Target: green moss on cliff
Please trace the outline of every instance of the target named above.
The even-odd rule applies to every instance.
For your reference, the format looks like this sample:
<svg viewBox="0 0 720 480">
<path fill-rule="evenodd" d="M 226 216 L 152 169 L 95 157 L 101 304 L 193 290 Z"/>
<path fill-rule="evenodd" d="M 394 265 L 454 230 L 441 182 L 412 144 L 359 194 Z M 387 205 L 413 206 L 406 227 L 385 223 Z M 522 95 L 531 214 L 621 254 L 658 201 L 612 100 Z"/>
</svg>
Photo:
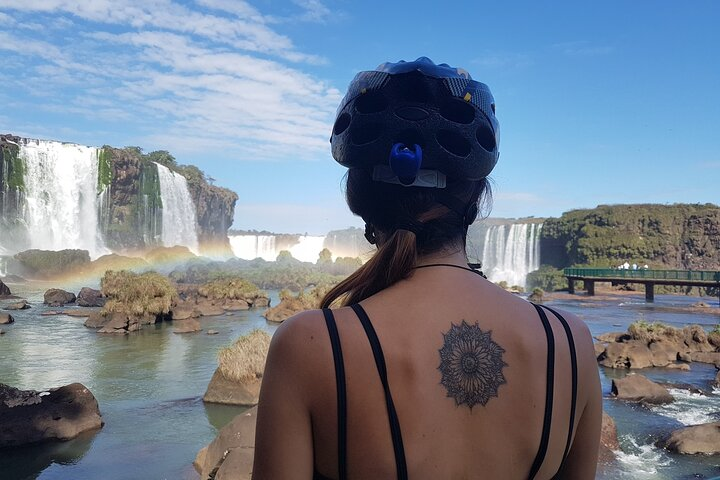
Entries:
<svg viewBox="0 0 720 480">
<path fill-rule="evenodd" d="M 111 157 L 108 150 L 104 147 L 99 149 L 97 153 L 98 159 L 98 193 L 100 193 L 107 189 L 112 183 L 112 179 L 113 177 L 112 172 Z"/>
<path fill-rule="evenodd" d="M 2 163 L 0 170 L 2 174 L 1 178 L 3 185 L 0 185 L 0 189 L 6 191 L 10 189 L 19 190 L 24 190 L 25 186 L 24 182 L 25 168 L 24 161 L 19 156 L 19 148 L 16 144 L 3 143 L 0 147 L 0 159 Z"/>
</svg>

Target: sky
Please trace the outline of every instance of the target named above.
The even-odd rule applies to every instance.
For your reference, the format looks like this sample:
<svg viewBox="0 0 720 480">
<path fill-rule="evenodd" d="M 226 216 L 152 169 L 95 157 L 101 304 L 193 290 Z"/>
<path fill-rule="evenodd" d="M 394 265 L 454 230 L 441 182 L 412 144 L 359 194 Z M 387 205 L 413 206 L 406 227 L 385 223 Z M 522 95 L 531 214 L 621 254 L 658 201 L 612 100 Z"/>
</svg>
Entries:
<svg viewBox="0 0 720 480">
<path fill-rule="evenodd" d="M 330 156 L 329 138 L 337 106 L 354 75 L 386 61 L 411 60 L 421 56 L 467 69 L 473 78 L 489 85 L 495 97 L 500 125 L 500 159 L 493 173 L 493 217 L 559 216 L 565 210 L 623 203 L 720 203 L 720 2 L 650 0 L 589 2 L 375 1 L 327 0 L 253 1 L 215 0 L 0 0 L 0 133 L 90 145 L 139 146 L 146 151 L 169 150 L 180 163 L 197 165 L 219 185 L 238 193 L 233 229 L 324 235 L 329 230 L 362 225 L 346 208 L 341 187 L 345 171 Z"/>
</svg>

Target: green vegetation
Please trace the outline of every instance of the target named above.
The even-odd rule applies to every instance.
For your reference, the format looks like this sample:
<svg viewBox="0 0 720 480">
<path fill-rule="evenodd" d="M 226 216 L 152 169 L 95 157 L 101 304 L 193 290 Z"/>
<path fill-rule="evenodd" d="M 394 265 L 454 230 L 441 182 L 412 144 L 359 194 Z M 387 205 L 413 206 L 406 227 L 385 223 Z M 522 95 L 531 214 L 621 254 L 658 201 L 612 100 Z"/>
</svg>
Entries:
<svg viewBox="0 0 720 480">
<path fill-rule="evenodd" d="M 530 288 L 538 288 L 549 292 L 567 289 L 568 284 L 562 270 L 548 265 L 542 265 L 539 269 L 529 273 L 526 278 L 526 285 Z"/>
<path fill-rule="evenodd" d="M 0 185 L 0 191 L 15 190 L 24 190 L 25 186 L 24 182 L 25 166 L 23 159 L 19 157 L 19 146 L 9 143 L 2 143 L 0 146 L 0 181 L 3 181 Z"/>
<path fill-rule="evenodd" d="M 147 314 L 158 316 L 167 315 L 170 311 L 173 302 L 178 296 L 177 292 L 166 277 L 154 272 L 148 272 L 141 274 L 123 270 L 124 271 L 107 271 L 101 281 L 101 290 L 108 300 L 103 310 L 103 314 L 118 312 L 139 316 Z"/>
<path fill-rule="evenodd" d="M 27 276 L 34 278 L 49 278 L 69 274 L 84 268 L 90 265 L 90 257 L 87 250 L 80 250 L 70 249 L 58 251 L 49 251 L 34 249 L 20 252 L 13 257 L 22 264 Z"/>
<path fill-rule="evenodd" d="M 542 303 L 544 300 L 544 296 L 545 292 L 540 288 L 534 288 L 531 294 L 528 298 L 529 301 L 535 303 Z"/>
<path fill-rule="evenodd" d="M 325 295 L 332 287 L 332 285 L 323 285 L 312 289 L 308 292 L 302 291 L 293 297 L 292 293 L 285 289 L 280 292 L 280 303 L 269 309 L 263 314 L 267 320 L 275 322 L 281 322 L 298 313 L 307 310 L 319 308 L 322 299 Z"/>
<path fill-rule="evenodd" d="M 239 338 L 231 345 L 220 350 L 218 357 L 219 369 L 221 373 L 226 379 L 237 382 L 245 382 L 259 379 L 262 377 L 269 348 L 271 338 L 266 332 L 256 329 L 248 334 Z"/>
<path fill-rule="evenodd" d="M 669 326 L 660 322 L 654 322 L 650 323 L 644 320 L 640 320 L 631 324 L 628 328 L 628 333 L 636 340 L 641 340 L 650 343 L 650 342 L 662 339 L 668 339 L 677 340 L 682 338 L 682 332 L 684 331 Z"/>
<path fill-rule="evenodd" d="M 198 293 L 202 296 L 212 300 L 219 300 L 226 299 L 230 300 L 239 299 L 243 300 L 248 299 L 253 299 L 265 295 L 256 285 L 239 277 L 228 277 L 211 281 L 205 284 L 198 289 Z"/>
<path fill-rule="evenodd" d="M 107 189 L 112 183 L 112 168 L 110 154 L 106 147 L 102 147 L 97 151 L 98 161 L 98 193 L 101 193 Z"/>
</svg>

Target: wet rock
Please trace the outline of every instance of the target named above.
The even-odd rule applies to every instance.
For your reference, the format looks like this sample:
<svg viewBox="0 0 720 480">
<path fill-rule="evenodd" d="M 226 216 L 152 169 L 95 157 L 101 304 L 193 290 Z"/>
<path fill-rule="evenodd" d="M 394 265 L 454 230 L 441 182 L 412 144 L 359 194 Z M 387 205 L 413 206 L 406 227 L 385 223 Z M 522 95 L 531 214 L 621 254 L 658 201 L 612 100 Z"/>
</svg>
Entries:
<svg viewBox="0 0 720 480">
<path fill-rule="evenodd" d="M 23 299 L 19 300 L 19 301 L 11 303 L 6 303 L 1 307 L 5 310 L 12 310 L 10 311 L 19 310 L 23 310 L 31 308 L 31 307 L 27 302 L 27 301 Z"/>
<path fill-rule="evenodd" d="M 44 304 L 49 305 L 54 307 L 61 306 L 72 303 L 76 302 L 76 297 L 74 293 L 69 292 L 59 289 L 50 289 L 45 292 L 44 297 Z"/>
<path fill-rule="evenodd" d="M 14 319 L 12 315 L 5 313 L 0 313 L 0 325 L 14 323 Z"/>
<path fill-rule="evenodd" d="M 51 310 L 49 311 L 42 312 L 41 311 L 40 316 L 54 316 L 62 314 L 62 312 L 54 310 Z"/>
<path fill-rule="evenodd" d="M 41 392 L 33 391 L 23 391 L 0 383 L 0 447 L 11 447 L 53 440 L 70 440 L 85 431 L 101 428 L 103 424 L 96 399 L 86 387 L 77 383 Z"/>
<path fill-rule="evenodd" d="M 234 300 L 223 304 L 223 308 L 228 311 L 234 311 L 249 310 L 250 306 L 247 301 L 241 300 Z"/>
<path fill-rule="evenodd" d="M 674 399 L 667 389 L 639 374 L 630 374 L 621 379 L 613 379 L 612 384 L 611 391 L 618 399 L 649 404 L 664 404 L 673 402 Z"/>
<path fill-rule="evenodd" d="M 77 305 L 84 307 L 103 307 L 108 299 L 102 295 L 101 291 L 87 287 L 83 287 L 80 291 L 77 297 Z"/>
<path fill-rule="evenodd" d="M 12 294 L 8 286 L 1 280 L 0 281 L 0 296 L 8 296 L 12 295 Z"/>
<path fill-rule="evenodd" d="M 637 340 L 620 343 L 610 343 L 602 354 L 598 358 L 600 365 L 611 368 L 619 368 L 623 369 L 627 368 L 634 369 L 645 368 L 653 366 L 653 357 L 652 353 L 645 342 Z"/>
<path fill-rule="evenodd" d="M 75 309 L 71 310 L 66 310 L 59 313 L 73 317 L 88 317 L 93 313 L 92 310 L 88 309 Z"/>
<path fill-rule="evenodd" d="M 211 329 L 206 332 L 208 336 L 209 335 L 216 335 L 220 333 L 216 330 L 213 330 Z"/>
<path fill-rule="evenodd" d="M 719 370 L 716 374 L 714 381 L 712 382 L 712 386 L 718 388 L 720 388 L 720 372 Z"/>
<path fill-rule="evenodd" d="M 720 454 L 720 421 L 711 423 L 687 427 L 673 431 L 667 438 L 660 441 L 658 445 L 671 451 L 683 454 Z"/>
<path fill-rule="evenodd" d="M 197 305 L 197 309 L 202 316 L 219 316 L 224 314 L 225 312 L 224 308 L 210 304 L 202 303 Z"/>
<path fill-rule="evenodd" d="M 606 463 L 615 459 L 615 452 L 621 449 L 618 441 L 617 430 L 614 420 L 607 413 L 603 412 L 600 443 L 599 450 L 599 461 Z"/>
<path fill-rule="evenodd" d="M 670 369 L 674 369 L 682 371 L 690 371 L 691 369 L 689 364 L 685 363 L 673 363 L 666 365 L 665 368 Z"/>
<path fill-rule="evenodd" d="M 92 312 L 86 321 L 85 320 L 84 326 L 97 329 L 103 327 L 106 322 L 109 321 L 107 317 L 103 316 L 101 312 L 97 311 L 98 312 Z"/>
<path fill-rule="evenodd" d="M 220 430 L 216 438 L 208 446 L 199 452 L 195 462 L 202 462 L 202 466 L 196 469 L 203 479 L 212 478 L 216 480 L 247 480 L 251 478 L 253 462 L 256 425 L 257 408 L 255 407 L 237 416 L 227 425 Z"/>
<path fill-rule="evenodd" d="M 6 332 L 2 329 L 0 329 L 0 335 L 4 335 L 5 333 Z"/>
<path fill-rule="evenodd" d="M 182 320 L 174 320 L 173 325 L 174 327 L 173 332 L 178 334 L 185 333 L 191 333 L 196 332 L 201 330 L 200 322 L 194 318 L 190 318 Z"/>
<path fill-rule="evenodd" d="M 243 382 L 239 382 L 228 379 L 224 376 L 218 367 L 213 375 L 206 392 L 203 397 L 203 402 L 234 405 L 249 406 L 258 405 L 261 379 L 254 379 Z"/>
<path fill-rule="evenodd" d="M 173 321 L 182 320 L 193 318 L 197 318 L 200 316 L 200 312 L 196 309 L 190 306 L 180 306 L 173 308 L 171 314 Z"/>
</svg>

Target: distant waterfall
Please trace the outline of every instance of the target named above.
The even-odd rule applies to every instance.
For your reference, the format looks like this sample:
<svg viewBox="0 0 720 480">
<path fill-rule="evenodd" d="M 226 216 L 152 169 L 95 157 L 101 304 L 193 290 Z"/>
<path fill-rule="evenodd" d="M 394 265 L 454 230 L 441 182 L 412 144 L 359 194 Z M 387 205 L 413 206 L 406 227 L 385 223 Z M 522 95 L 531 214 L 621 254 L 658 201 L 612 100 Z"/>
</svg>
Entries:
<svg viewBox="0 0 720 480">
<path fill-rule="evenodd" d="M 2 256 L 0 256 L 0 277 L 4 277 L 7 276 L 7 258 Z M 1 249 L 0 252 L 1 254 Z"/>
<path fill-rule="evenodd" d="M 196 211 L 187 186 L 187 180 L 181 175 L 156 162 L 158 172 L 162 202 L 162 245 L 169 247 L 178 245 L 187 247 L 195 254 L 199 254 Z"/>
<path fill-rule="evenodd" d="M 298 235 L 292 244 L 287 244 L 286 238 L 283 245 L 279 245 L 276 235 L 230 235 L 229 238 L 234 255 L 239 258 L 250 260 L 257 258 L 261 258 L 268 261 L 275 261 L 281 250 L 288 250 L 295 259 L 305 262 L 310 262 L 314 263 L 318 260 L 320 251 L 324 248 L 325 236 Z M 289 235 L 283 235 L 284 238 Z"/>
<path fill-rule="evenodd" d="M 486 230 L 484 239 L 482 260 L 484 272 L 492 282 L 506 281 L 510 287 L 514 285 L 524 286 L 527 274 L 539 268 L 540 253 L 539 248 L 539 240 L 542 224 L 526 224 L 498 225 L 493 225 Z"/>
<path fill-rule="evenodd" d="M 26 170 L 24 175 L 25 191 L 25 207 L 23 216 L 27 229 L 31 248 L 47 250 L 78 249 L 88 250 L 92 258 L 108 252 L 105 247 L 98 228 L 97 199 L 98 171 L 98 148 L 41 140 L 28 140 L 20 145 L 19 157 L 24 160 Z"/>
</svg>

